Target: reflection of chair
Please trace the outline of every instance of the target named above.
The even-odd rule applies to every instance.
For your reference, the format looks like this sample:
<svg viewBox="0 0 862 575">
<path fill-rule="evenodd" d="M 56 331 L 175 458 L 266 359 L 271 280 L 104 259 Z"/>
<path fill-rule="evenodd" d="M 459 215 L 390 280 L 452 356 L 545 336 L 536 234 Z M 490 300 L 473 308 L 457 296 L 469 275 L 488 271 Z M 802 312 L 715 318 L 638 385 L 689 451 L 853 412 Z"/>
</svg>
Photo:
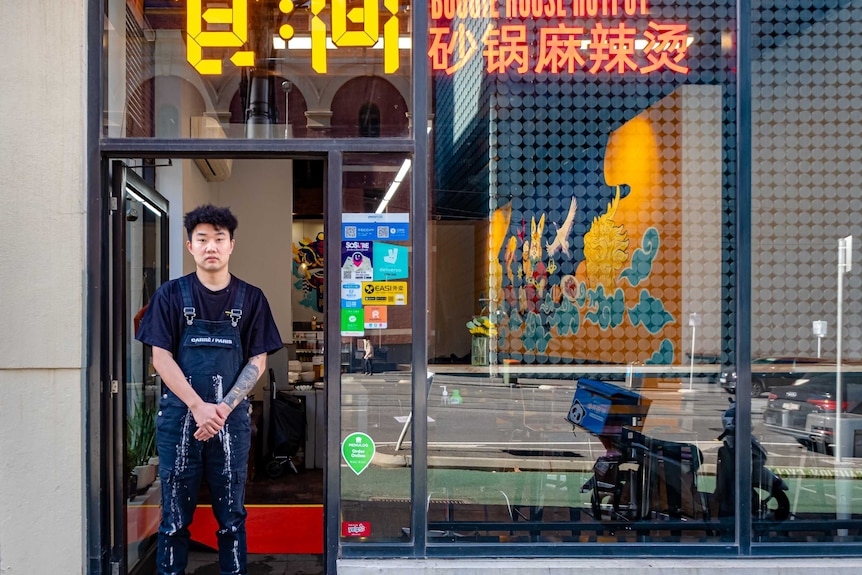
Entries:
<svg viewBox="0 0 862 575">
<path fill-rule="evenodd" d="M 559 501 L 560 493 L 564 494 L 569 503 L 569 515 L 574 517 L 572 499 L 574 491 L 566 473 L 553 473 L 527 472 L 522 474 L 522 480 L 516 491 L 516 496 L 519 501 L 528 501 L 533 504 L 516 504 L 511 507 L 510 513 L 513 521 L 523 520 L 528 521 L 542 521 L 544 517 L 546 499 L 548 492 L 552 492 L 551 501 Z"/>
<path fill-rule="evenodd" d="M 510 521 L 514 521 L 514 516 L 513 507 L 510 502 L 508 495 L 502 490 L 498 490 L 503 497 L 505 501 Z"/>
<path fill-rule="evenodd" d="M 444 523 L 449 524 L 454 523 L 454 511 L 456 505 L 464 505 L 473 503 L 473 501 L 461 498 L 449 498 L 445 490 L 437 498 L 438 492 L 430 492 L 427 497 L 426 502 L 426 514 L 430 513 L 432 504 L 443 506 L 445 516 Z M 443 530 L 439 529 L 433 529 L 428 531 L 428 537 L 433 538 L 444 538 L 449 539 L 462 538 L 467 536 L 450 529 Z M 378 497 L 370 497 L 369 501 L 393 501 L 390 498 Z M 411 530 L 409 527 L 401 527 L 402 535 L 409 537 Z M 410 504 L 410 499 L 404 499 L 403 502 Z"/>
<path fill-rule="evenodd" d="M 411 409 L 405 422 L 401 432 L 395 446 L 395 451 L 400 450 L 408 429 L 412 421 L 413 411 Z M 428 372 L 427 376 L 426 387 L 426 401 L 429 396 L 433 378 L 434 374 L 433 372 Z"/>
</svg>

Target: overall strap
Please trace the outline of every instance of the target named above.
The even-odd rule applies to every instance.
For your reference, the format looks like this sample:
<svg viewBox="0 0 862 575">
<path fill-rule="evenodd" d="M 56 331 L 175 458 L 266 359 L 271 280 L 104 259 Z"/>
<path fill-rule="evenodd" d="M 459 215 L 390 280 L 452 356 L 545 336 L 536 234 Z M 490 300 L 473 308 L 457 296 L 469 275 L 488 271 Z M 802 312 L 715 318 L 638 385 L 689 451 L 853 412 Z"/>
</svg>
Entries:
<svg viewBox="0 0 862 575">
<path fill-rule="evenodd" d="M 242 316 L 242 308 L 247 284 L 243 281 L 235 278 L 238 283 L 238 288 L 236 294 L 236 298 L 234 302 L 234 307 L 231 309 L 229 314 L 232 326 L 236 327 Z"/>
<path fill-rule="evenodd" d="M 193 301 L 190 287 L 186 275 L 178 279 L 183 300 L 183 313 L 186 319 L 187 325 L 191 326 L 196 315 L 196 312 Z"/>
</svg>

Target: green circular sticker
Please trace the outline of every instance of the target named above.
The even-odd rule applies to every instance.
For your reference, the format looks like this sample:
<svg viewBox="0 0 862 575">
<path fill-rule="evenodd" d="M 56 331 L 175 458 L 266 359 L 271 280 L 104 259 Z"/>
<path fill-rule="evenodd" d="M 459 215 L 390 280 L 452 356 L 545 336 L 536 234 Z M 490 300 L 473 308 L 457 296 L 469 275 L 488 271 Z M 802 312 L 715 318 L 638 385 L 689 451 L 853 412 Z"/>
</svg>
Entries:
<svg viewBox="0 0 862 575">
<path fill-rule="evenodd" d="M 342 454 L 348 466 L 358 475 L 362 473 L 370 464 L 375 453 L 375 445 L 372 439 L 365 433 L 358 432 L 349 435 L 342 443 Z"/>
</svg>

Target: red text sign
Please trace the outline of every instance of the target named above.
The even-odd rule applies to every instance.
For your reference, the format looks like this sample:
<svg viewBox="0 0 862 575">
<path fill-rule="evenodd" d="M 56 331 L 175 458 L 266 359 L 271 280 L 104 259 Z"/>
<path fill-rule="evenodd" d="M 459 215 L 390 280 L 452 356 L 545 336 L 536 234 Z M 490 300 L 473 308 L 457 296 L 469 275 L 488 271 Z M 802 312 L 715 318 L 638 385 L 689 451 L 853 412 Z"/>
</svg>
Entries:
<svg viewBox="0 0 862 575">
<path fill-rule="evenodd" d="M 432 24 L 429 29 L 429 56 L 432 69 L 451 75 L 465 65 L 471 58 L 483 56 L 487 73 L 572 73 L 581 70 L 589 74 L 609 73 L 620 74 L 629 72 L 644 74 L 665 70 L 685 74 L 690 70 L 684 63 L 690 41 L 687 24 L 661 22 L 650 19 L 648 0 L 431 0 L 430 5 Z M 603 18 L 589 27 L 577 19 Z M 549 24 L 537 25 L 531 22 L 539 19 Z M 634 20 L 639 16 L 647 22 Z"/>
<path fill-rule="evenodd" d="M 342 537 L 350 537 L 369 536 L 371 533 L 371 526 L 370 522 L 342 522 Z"/>
</svg>

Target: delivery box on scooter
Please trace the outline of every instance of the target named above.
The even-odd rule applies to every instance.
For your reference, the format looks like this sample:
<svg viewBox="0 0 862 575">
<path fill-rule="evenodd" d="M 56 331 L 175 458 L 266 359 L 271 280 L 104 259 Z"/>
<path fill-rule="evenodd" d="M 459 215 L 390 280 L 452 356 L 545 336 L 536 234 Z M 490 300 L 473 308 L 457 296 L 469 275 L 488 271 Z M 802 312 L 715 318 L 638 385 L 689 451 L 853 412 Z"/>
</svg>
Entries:
<svg viewBox="0 0 862 575">
<path fill-rule="evenodd" d="M 606 382 L 579 377 L 577 387 L 567 419 L 572 423 L 600 436 L 620 435 L 623 427 L 641 429 L 652 401 L 633 391 Z"/>
</svg>

